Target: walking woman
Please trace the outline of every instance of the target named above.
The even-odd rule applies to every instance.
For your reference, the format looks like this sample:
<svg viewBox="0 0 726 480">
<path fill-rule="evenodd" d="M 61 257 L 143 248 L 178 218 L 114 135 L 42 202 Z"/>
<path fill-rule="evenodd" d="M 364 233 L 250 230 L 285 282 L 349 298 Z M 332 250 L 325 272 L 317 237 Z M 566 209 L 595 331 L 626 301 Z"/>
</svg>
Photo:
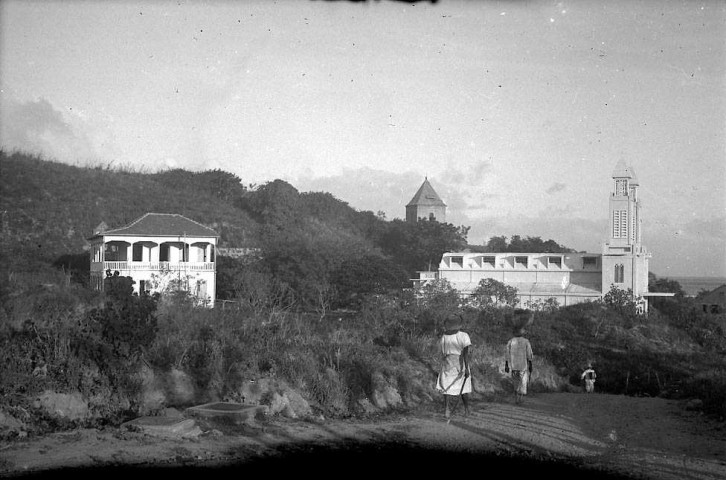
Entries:
<svg viewBox="0 0 726 480">
<path fill-rule="evenodd" d="M 449 419 L 453 410 L 452 403 L 457 396 L 461 396 L 465 411 L 465 416 L 470 413 L 469 404 L 469 396 L 472 390 L 469 363 L 469 350 L 471 343 L 469 335 L 461 330 L 462 324 L 461 318 L 457 315 L 451 315 L 445 319 L 445 330 L 440 340 L 440 348 L 443 356 L 441 369 L 437 379 L 436 390 L 444 394 L 445 404 L 445 418 Z"/>
<path fill-rule="evenodd" d="M 531 324 L 534 318 L 534 314 L 530 310 L 520 309 L 514 311 L 513 323 L 511 314 L 506 317 L 513 325 L 514 331 L 514 335 L 508 342 L 506 346 L 505 372 L 509 373 L 511 368 L 511 376 L 513 383 L 516 404 L 521 404 L 526 396 L 529 382 L 532 372 L 533 351 L 529 340 L 524 336 L 526 332 L 525 326 Z"/>
</svg>

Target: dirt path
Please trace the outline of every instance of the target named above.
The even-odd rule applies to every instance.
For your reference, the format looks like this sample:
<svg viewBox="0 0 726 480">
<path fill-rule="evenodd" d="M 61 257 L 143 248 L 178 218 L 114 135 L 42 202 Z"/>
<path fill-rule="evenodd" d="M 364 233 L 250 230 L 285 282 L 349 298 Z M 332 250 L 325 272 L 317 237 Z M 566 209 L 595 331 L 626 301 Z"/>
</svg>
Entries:
<svg viewBox="0 0 726 480">
<path fill-rule="evenodd" d="M 269 473 L 317 471 L 317 476 L 336 477 L 352 474 L 441 473 L 459 469 L 471 473 L 483 473 L 493 469 L 517 467 L 522 472 L 573 477 L 606 478 L 680 479 L 726 479 L 726 426 L 708 421 L 696 413 L 682 411 L 675 402 L 659 399 L 593 394 L 552 393 L 531 395 L 524 405 L 516 406 L 508 399 L 496 401 L 477 401 L 471 415 L 465 418 L 457 413 L 448 425 L 438 408 L 430 407 L 367 421 L 306 421 L 275 418 L 243 425 L 198 424 L 204 433 L 192 439 L 157 437 L 122 429 L 82 430 L 0 445 L 0 476 L 16 476 L 56 474 L 62 469 L 70 469 L 77 477 L 87 473 L 95 477 L 134 466 L 130 474 L 150 473 L 157 476 L 159 468 L 175 467 L 212 469 L 217 473 L 227 472 L 239 476 L 239 471 Z"/>
</svg>

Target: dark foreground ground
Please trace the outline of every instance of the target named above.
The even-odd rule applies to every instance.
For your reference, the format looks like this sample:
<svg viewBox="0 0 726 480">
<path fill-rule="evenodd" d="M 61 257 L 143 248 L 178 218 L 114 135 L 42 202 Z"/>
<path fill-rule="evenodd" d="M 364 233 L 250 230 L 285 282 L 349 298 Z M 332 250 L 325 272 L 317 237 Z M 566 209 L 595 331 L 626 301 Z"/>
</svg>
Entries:
<svg viewBox="0 0 726 480">
<path fill-rule="evenodd" d="M 318 478 L 468 475 L 487 476 L 495 472 L 511 472 L 516 476 L 604 479 L 675 479 L 711 480 L 726 478 L 726 427 L 695 412 L 684 411 L 677 402 L 654 398 L 637 398 L 599 394 L 554 393 L 531 395 L 523 405 L 515 405 L 507 398 L 476 400 L 472 414 L 465 418 L 458 414 L 447 424 L 437 405 L 360 421 L 270 418 L 238 425 L 198 420 L 200 434 L 191 438 L 160 437 L 120 428 L 99 430 L 87 429 L 0 444 L 0 476 L 22 478 L 68 475 L 75 479 L 88 478 L 102 479 L 110 475 L 131 478 L 154 478 L 164 475 L 190 475 L 239 478 L 244 475 L 289 475 Z"/>
</svg>

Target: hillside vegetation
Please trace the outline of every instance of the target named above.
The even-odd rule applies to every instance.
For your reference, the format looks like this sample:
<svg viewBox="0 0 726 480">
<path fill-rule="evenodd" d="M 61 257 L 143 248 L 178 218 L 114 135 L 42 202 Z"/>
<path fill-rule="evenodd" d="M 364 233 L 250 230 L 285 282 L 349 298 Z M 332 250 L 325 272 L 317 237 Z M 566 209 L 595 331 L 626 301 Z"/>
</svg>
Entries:
<svg viewBox="0 0 726 480">
<path fill-rule="evenodd" d="M 503 348 L 513 328 L 506 315 L 516 306 L 504 284 L 483 283 L 477 295 L 464 303 L 444 280 L 415 293 L 409 290 L 411 274 L 434 264 L 446 250 L 508 248 L 536 251 L 572 251 L 554 241 L 516 235 L 510 241 L 495 236 L 495 245 L 473 246 L 466 243 L 467 227 L 426 221 L 411 224 L 357 211 L 326 192 L 301 193 L 281 179 L 248 188 L 235 176 L 223 171 L 193 173 L 177 169 L 153 174 L 96 168 L 77 168 L 17 153 L 0 153 L 0 197 L 3 213 L 0 302 L 0 419 L 13 418 L 31 433 L 89 423 L 116 423 L 165 406 L 184 407 L 194 402 L 249 399 L 250 380 L 272 379 L 287 384 L 317 412 L 336 417 L 364 413 L 366 402 L 402 409 L 437 399 L 433 386 L 439 359 L 436 344 L 445 315 L 461 313 L 474 342 L 473 366 L 477 395 L 499 395 L 508 387 L 503 370 Z M 604 392 L 692 399 L 714 418 L 726 417 L 726 385 L 724 317 L 700 312 L 693 301 L 681 295 L 661 301 L 648 318 L 637 314 L 628 295 L 612 291 L 602 302 L 562 308 L 554 303 L 526 305 L 537 313 L 528 333 L 537 353 L 532 388 L 550 391 L 578 389 L 581 370 L 591 361 L 598 372 L 597 388 Z M 128 283 L 113 283 L 103 295 L 89 290 L 86 239 L 101 221 L 115 228 L 149 212 L 178 213 L 218 230 L 221 246 L 259 248 L 260 256 L 246 259 L 218 257 L 218 296 L 231 301 L 223 308 L 197 310 L 183 293 L 151 298 L 131 295 Z M 189 378 L 189 396 L 167 394 L 151 402 L 147 388 L 149 372 Z M 37 398 L 54 394 L 72 395 L 85 405 L 86 416 L 72 420 L 60 418 Z M 650 276 L 653 289 L 679 288 L 670 281 Z M 258 401 L 274 404 L 281 391 L 268 391 Z M 14 436 L 19 430 L 15 428 L 0 433 Z"/>
</svg>

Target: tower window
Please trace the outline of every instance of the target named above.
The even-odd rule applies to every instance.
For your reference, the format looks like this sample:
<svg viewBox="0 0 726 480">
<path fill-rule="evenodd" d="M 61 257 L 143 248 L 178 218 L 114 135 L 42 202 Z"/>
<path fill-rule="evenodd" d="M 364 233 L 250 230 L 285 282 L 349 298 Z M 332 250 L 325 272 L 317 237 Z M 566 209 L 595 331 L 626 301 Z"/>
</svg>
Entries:
<svg viewBox="0 0 726 480">
<path fill-rule="evenodd" d="M 613 213 L 612 234 L 613 238 L 627 238 L 628 228 L 627 229 L 628 224 L 627 211 L 625 210 L 614 210 Z"/>
<path fill-rule="evenodd" d="M 617 196 L 625 196 L 627 195 L 628 187 L 628 183 L 626 179 L 620 179 L 616 180 L 616 190 L 615 192 Z"/>
<path fill-rule="evenodd" d="M 614 282 L 620 284 L 624 283 L 624 266 L 621 264 L 617 264 L 614 268 Z"/>
</svg>

